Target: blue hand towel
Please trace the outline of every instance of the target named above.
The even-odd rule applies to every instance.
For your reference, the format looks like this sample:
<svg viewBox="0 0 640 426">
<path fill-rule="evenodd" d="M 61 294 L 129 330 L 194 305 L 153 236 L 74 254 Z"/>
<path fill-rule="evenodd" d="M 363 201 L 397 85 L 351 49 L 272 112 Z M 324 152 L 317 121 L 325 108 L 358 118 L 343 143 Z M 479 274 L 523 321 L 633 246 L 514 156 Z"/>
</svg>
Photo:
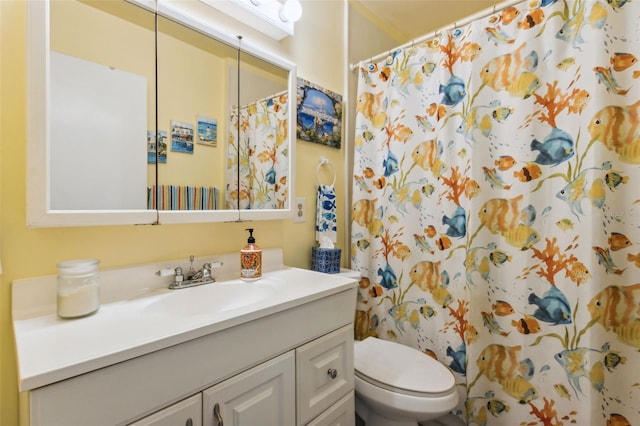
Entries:
<svg viewBox="0 0 640 426">
<path fill-rule="evenodd" d="M 329 238 L 334 244 L 337 240 L 337 227 L 336 204 L 336 197 L 335 190 L 333 185 L 319 185 L 317 195 L 316 240 L 320 241 L 323 236 Z"/>
</svg>

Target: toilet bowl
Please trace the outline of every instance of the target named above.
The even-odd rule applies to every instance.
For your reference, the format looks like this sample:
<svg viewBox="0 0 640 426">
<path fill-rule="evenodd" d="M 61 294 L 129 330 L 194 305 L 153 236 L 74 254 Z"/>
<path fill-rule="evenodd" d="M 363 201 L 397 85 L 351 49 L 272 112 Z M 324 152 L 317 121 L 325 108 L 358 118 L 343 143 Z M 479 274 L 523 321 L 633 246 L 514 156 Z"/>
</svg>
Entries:
<svg viewBox="0 0 640 426">
<path fill-rule="evenodd" d="M 397 343 L 372 337 L 354 343 L 354 351 L 356 412 L 367 426 L 417 426 L 420 422 L 440 417 L 446 414 L 457 406 L 459 398 L 453 373 L 438 361 L 414 348 Z"/>
</svg>

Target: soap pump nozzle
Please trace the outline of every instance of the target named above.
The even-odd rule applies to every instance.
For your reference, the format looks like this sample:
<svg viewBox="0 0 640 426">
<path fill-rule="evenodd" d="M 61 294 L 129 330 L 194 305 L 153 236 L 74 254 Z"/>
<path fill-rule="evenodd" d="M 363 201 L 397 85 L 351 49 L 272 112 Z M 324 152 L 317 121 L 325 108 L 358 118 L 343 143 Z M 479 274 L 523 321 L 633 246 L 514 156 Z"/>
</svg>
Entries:
<svg viewBox="0 0 640 426">
<path fill-rule="evenodd" d="M 246 228 L 248 229 L 244 229 L 249 232 L 249 236 L 247 241 L 249 244 L 253 244 L 255 243 L 255 239 L 253 236 L 253 228 Z"/>
</svg>

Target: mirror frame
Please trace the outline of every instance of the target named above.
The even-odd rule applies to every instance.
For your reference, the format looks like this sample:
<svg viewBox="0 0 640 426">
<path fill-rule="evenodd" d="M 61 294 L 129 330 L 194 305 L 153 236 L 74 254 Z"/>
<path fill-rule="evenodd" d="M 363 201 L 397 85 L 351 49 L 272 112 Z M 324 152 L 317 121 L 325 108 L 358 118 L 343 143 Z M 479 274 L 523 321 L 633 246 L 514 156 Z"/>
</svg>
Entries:
<svg viewBox="0 0 640 426">
<path fill-rule="evenodd" d="M 149 224 L 169 224 L 288 219 L 292 217 L 295 192 L 295 183 L 296 105 L 296 64 L 277 56 L 244 39 L 241 46 L 241 51 L 289 71 L 288 85 L 289 99 L 288 124 L 289 154 L 288 160 L 289 182 L 287 205 L 285 209 L 176 211 L 166 210 L 50 210 L 50 183 L 49 179 L 50 141 L 50 54 L 49 1 L 27 1 L 27 204 L 26 209 L 27 227 L 56 227 Z M 125 0 L 156 14 L 177 22 L 231 46 L 238 47 L 238 38 L 222 32 L 168 3 L 152 0 Z"/>
</svg>

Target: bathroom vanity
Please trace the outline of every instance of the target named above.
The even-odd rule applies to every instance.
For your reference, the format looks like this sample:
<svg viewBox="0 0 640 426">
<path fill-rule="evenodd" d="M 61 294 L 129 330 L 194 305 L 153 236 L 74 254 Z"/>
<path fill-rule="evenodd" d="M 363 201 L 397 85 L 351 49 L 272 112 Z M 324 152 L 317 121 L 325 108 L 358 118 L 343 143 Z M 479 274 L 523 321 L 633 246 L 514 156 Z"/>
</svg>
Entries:
<svg viewBox="0 0 640 426">
<path fill-rule="evenodd" d="M 31 425 L 38 425 L 233 425 L 354 425 L 353 330 L 357 283 L 356 279 L 283 266 L 281 250 L 264 250 L 264 274 L 261 280 L 249 283 L 238 280 L 238 254 L 196 259 L 197 264 L 220 259 L 224 265 L 213 273 L 218 282 L 192 288 L 168 290 L 171 277 L 155 277 L 154 272 L 164 268 L 187 267 L 178 261 L 101 271 L 101 307 L 95 315 L 73 320 L 59 319 L 55 312 L 55 276 L 16 280 L 13 284 L 13 315 L 17 352 L 20 390 L 26 392 Z"/>
</svg>

